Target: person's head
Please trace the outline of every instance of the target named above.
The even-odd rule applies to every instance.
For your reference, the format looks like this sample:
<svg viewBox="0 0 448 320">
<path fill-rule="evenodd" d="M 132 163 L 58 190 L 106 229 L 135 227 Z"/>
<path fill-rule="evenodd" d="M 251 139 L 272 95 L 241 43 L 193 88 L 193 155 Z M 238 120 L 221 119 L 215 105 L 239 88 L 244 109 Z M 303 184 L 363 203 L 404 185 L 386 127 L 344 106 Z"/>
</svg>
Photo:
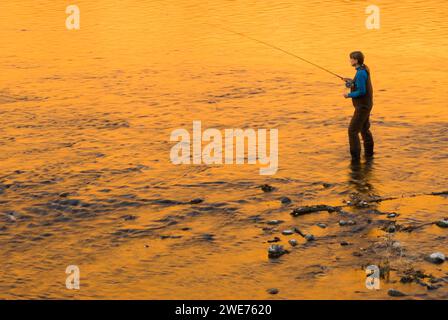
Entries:
<svg viewBox="0 0 448 320">
<path fill-rule="evenodd" d="M 350 62 L 353 67 L 355 67 L 360 66 L 364 64 L 364 56 L 362 52 L 360 51 L 353 51 L 355 52 L 351 52 L 349 56 L 350 58 Z"/>
</svg>

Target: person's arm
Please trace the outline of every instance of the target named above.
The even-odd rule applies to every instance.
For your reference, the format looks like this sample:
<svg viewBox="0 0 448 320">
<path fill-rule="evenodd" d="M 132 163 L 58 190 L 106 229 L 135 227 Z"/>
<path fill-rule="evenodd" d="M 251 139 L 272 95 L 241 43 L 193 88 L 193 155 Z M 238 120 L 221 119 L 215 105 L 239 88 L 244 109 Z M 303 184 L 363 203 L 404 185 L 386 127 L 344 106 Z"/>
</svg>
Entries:
<svg viewBox="0 0 448 320">
<path fill-rule="evenodd" d="M 356 77 L 356 82 L 355 80 L 356 87 L 356 91 L 354 91 L 348 94 L 348 97 L 351 98 L 356 98 L 365 95 L 367 92 L 366 86 L 367 80 L 367 72 L 363 70 L 363 71 L 358 73 Z"/>
</svg>

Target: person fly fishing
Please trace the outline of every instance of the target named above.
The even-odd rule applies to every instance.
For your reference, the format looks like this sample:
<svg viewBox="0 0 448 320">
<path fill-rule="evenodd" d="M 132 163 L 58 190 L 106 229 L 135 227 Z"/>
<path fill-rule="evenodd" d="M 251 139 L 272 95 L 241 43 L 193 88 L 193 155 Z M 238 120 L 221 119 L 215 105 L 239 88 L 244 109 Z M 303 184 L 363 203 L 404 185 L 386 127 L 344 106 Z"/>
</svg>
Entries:
<svg viewBox="0 0 448 320">
<path fill-rule="evenodd" d="M 374 143 L 372 134 L 370 130 L 370 115 L 373 105 L 373 91 L 370 76 L 370 70 L 364 63 L 364 56 L 362 52 L 356 51 L 350 53 L 350 62 L 352 66 L 356 68 L 356 74 L 354 79 L 345 78 L 313 62 L 270 43 L 254 38 L 243 33 L 232 30 L 218 25 L 207 23 L 209 25 L 246 38 L 266 46 L 303 61 L 339 78 L 345 82 L 346 87 L 350 88 L 351 92 L 343 95 L 346 99 L 351 97 L 355 110 L 348 129 L 349 140 L 352 162 L 359 162 L 361 155 L 361 146 L 359 136 L 360 133 L 363 140 L 366 159 L 372 159 L 374 152 Z"/>
<path fill-rule="evenodd" d="M 362 137 L 364 146 L 364 152 L 366 159 L 372 158 L 374 153 L 374 143 L 373 136 L 370 130 L 370 115 L 373 105 L 373 91 L 369 69 L 364 63 L 364 56 L 362 52 L 358 51 L 355 51 L 349 54 L 351 65 L 356 68 L 356 74 L 353 80 L 345 78 L 346 86 L 350 88 L 351 93 L 345 93 L 344 98 L 351 98 L 355 110 L 349 125 L 348 132 L 351 157 L 353 162 L 359 162 L 361 155 L 361 145 L 359 137 L 360 133 Z"/>
</svg>

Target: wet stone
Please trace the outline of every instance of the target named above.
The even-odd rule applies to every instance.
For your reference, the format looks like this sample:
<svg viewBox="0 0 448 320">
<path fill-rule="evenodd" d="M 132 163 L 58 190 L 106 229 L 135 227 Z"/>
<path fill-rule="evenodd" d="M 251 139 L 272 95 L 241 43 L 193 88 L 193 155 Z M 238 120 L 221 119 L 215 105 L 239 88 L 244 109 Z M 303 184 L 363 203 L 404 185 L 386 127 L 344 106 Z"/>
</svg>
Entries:
<svg viewBox="0 0 448 320">
<path fill-rule="evenodd" d="M 296 239 L 291 239 L 288 241 L 290 245 L 294 247 L 298 245 L 298 243 Z"/>
<path fill-rule="evenodd" d="M 402 297 L 407 295 L 405 294 L 400 291 L 393 289 L 389 289 L 388 291 L 388 295 L 392 297 Z"/>
<path fill-rule="evenodd" d="M 440 264 L 444 262 L 445 260 L 446 259 L 444 254 L 439 252 L 436 252 L 429 255 L 426 260 L 432 263 L 436 264 Z"/>
<path fill-rule="evenodd" d="M 328 226 L 324 223 L 316 223 L 318 224 L 315 224 L 321 228 L 323 228 L 323 229 L 327 227 Z"/>
<path fill-rule="evenodd" d="M 340 244 L 342 246 L 347 246 L 350 244 L 346 241 L 341 241 Z"/>
<path fill-rule="evenodd" d="M 277 225 L 283 223 L 283 221 L 281 220 L 271 220 L 266 223 L 269 225 Z"/>
<path fill-rule="evenodd" d="M 280 200 L 282 204 L 290 204 L 292 201 L 290 198 L 286 197 L 281 197 Z"/>
<path fill-rule="evenodd" d="M 283 230 L 282 233 L 284 235 L 290 235 L 294 234 L 294 231 L 289 229 L 285 230 Z"/>
<path fill-rule="evenodd" d="M 442 219 L 438 221 L 437 220 L 436 225 L 439 227 L 444 228 L 448 228 L 448 219 Z"/>
<path fill-rule="evenodd" d="M 269 288 L 267 291 L 268 293 L 274 295 L 274 294 L 278 294 L 279 292 L 280 291 L 276 288 Z"/>
<path fill-rule="evenodd" d="M 395 218 L 399 216 L 399 214 L 394 212 L 393 213 L 389 213 L 387 216 L 387 218 Z"/>
<path fill-rule="evenodd" d="M 271 192 L 275 190 L 275 188 L 274 187 L 267 184 L 264 184 L 260 186 L 261 190 L 264 192 Z"/>
<path fill-rule="evenodd" d="M 268 257 L 272 259 L 278 258 L 283 255 L 289 252 L 282 247 L 284 246 L 278 245 L 271 245 L 268 249 Z"/>
<path fill-rule="evenodd" d="M 315 239 L 314 235 L 310 234 L 307 234 L 303 237 L 308 241 L 314 241 Z"/>
</svg>

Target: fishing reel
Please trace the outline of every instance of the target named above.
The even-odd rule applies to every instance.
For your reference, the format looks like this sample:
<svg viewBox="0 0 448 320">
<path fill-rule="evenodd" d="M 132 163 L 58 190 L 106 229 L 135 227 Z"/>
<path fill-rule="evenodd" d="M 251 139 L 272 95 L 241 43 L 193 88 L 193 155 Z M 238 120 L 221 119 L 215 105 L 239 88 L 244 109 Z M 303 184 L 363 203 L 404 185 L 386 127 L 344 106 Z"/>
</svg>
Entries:
<svg viewBox="0 0 448 320">
<path fill-rule="evenodd" d="M 349 89 L 353 88 L 354 84 L 354 81 L 352 79 L 346 78 L 344 79 L 346 88 L 350 88 Z"/>
</svg>

